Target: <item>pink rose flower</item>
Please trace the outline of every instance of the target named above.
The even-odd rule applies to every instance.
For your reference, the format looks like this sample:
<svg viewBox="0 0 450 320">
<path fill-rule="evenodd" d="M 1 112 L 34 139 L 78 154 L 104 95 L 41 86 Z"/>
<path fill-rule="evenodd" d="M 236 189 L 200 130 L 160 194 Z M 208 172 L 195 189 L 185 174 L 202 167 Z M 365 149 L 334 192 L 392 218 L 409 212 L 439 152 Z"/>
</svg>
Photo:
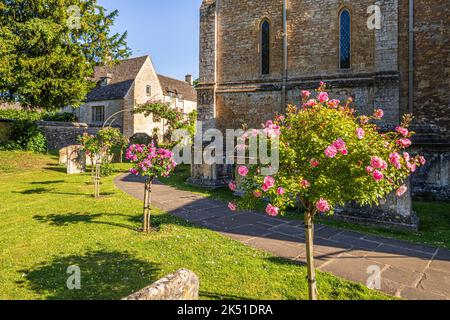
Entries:
<svg viewBox="0 0 450 320">
<path fill-rule="evenodd" d="M 138 170 L 137 170 L 133 168 L 131 168 L 130 170 L 130 174 L 131 173 L 135 175 L 138 175 L 139 174 Z"/>
<path fill-rule="evenodd" d="M 404 185 L 402 186 L 396 191 L 396 195 L 399 197 L 403 196 L 408 190 L 408 188 Z"/>
<path fill-rule="evenodd" d="M 312 107 L 316 105 L 316 101 L 312 99 L 310 99 L 306 104 L 307 107 Z"/>
<path fill-rule="evenodd" d="M 374 170 L 374 168 L 370 166 L 368 166 L 366 167 L 366 171 L 368 174 L 372 174 Z"/>
<path fill-rule="evenodd" d="M 326 213 L 330 211 L 331 209 L 330 205 L 329 205 L 328 201 L 322 198 L 316 203 L 316 207 L 318 211 L 322 213 Z"/>
<path fill-rule="evenodd" d="M 426 165 L 427 161 L 424 156 L 420 156 L 419 159 L 419 161 L 422 166 Z"/>
<path fill-rule="evenodd" d="M 237 186 L 235 182 L 230 182 L 229 185 L 228 184 L 230 190 L 234 192 L 235 191 L 237 190 Z"/>
<path fill-rule="evenodd" d="M 340 102 L 340 101 L 336 99 L 332 99 L 334 100 L 330 100 L 328 103 L 328 106 L 333 109 L 335 109 L 339 106 Z"/>
<path fill-rule="evenodd" d="M 263 184 L 261 188 L 264 192 L 267 192 L 270 188 L 265 184 Z"/>
<path fill-rule="evenodd" d="M 377 170 L 376 169 L 373 173 L 373 177 L 377 182 L 383 180 L 384 178 L 384 174 Z"/>
<path fill-rule="evenodd" d="M 333 145 L 329 146 L 325 151 L 325 153 L 324 151 L 326 157 L 331 158 L 335 158 L 338 152 L 337 148 Z"/>
<path fill-rule="evenodd" d="M 347 149 L 343 149 L 339 151 L 341 152 L 340 153 L 345 156 L 348 155 L 348 150 Z"/>
<path fill-rule="evenodd" d="M 237 209 L 237 205 L 231 202 L 228 204 L 228 208 L 232 211 L 235 212 Z"/>
<path fill-rule="evenodd" d="M 308 91 L 304 90 L 303 92 L 302 90 L 302 98 L 304 99 L 308 99 L 311 95 L 312 94 Z"/>
<path fill-rule="evenodd" d="M 311 184 L 310 183 L 308 180 L 304 179 L 303 178 L 301 182 L 301 186 L 304 190 L 305 189 L 309 188 Z"/>
<path fill-rule="evenodd" d="M 328 102 L 329 101 L 329 97 L 328 93 L 324 92 L 320 92 L 317 98 L 319 102 L 324 103 L 324 102 Z"/>
<path fill-rule="evenodd" d="M 261 198 L 262 196 L 262 192 L 258 190 L 257 190 L 253 192 L 253 195 L 257 198 Z"/>
<path fill-rule="evenodd" d="M 275 186 L 275 179 L 273 177 L 269 176 L 267 176 L 264 180 L 264 185 L 268 187 L 269 189 Z"/>
<path fill-rule="evenodd" d="M 408 152 L 404 152 L 406 153 L 403 153 L 403 157 L 407 163 L 408 162 L 411 160 L 411 157 L 409 153 Z"/>
<path fill-rule="evenodd" d="M 382 170 L 386 170 L 388 168 L 388 164 L 384 161 L 382 161 L 382 165 L 380 169 Z"/>
<path fill-rule="evenodd" d="M 279 208 L 276 207 L 270 204 L 268 204 L 266 208 L 266 212 L 269 216 L 273 216 L 274 217 L 278 215 L 279 213 Z"/>
<path fill-rule="evenodd" d="M 346 148 L 346 143 L 342 140 L 344 139 L 340 138 L 334 142 L 333 145 L 336 149 L 340 151 L 341 150 Z"/>
<path fill-rule="evenodd" d="M 403 147 L 403 148 L 407 148 L 411 146 L 412 144 L 411 140 L 406 138 L 404 138 L 397 141 L 398 146 L 399 145 Z"/>
<path fill-rule="evenodd" d="M 248 175 L 249 171 L 249 169 L 245 166 L 241 166 L 238 168 L 238 172 L 240 176 L 245 177 Z"/>
<path fill-rule="evenodd" d="M 392 165 L 393 165 L 398 169 L 400 169 L 402 165 L 401 164 L 401 158 L 400 154 L 396 153 L 392 153 L 389 158 L 390 161 Z"/>
<path fill-rule="evenodd" d="M 372 156 L 371 162 L 371 166 L 377 169 L 381 169 L 383 166 L 383 160 L 381 158 L 374 156 L 373 158 Z"/>
<path fill-rule="evenodd" d="M 311 166 L 314 168 L 318 167 L 320 164 L 320 162 L 314 159 L 311 159 L 310 162 Z"/>
<path fill-rule="evenodd" d="M 365 131 L 361 128 L 358 128 L 356 131 L 356 133 L 358 137 L 360 140 L 364 139 L 365 135 Z"/>
<path fill-rule="evenodd" d="M 405 128 L 398 126 L 397 125 L 396 130 L 397 132 L 405 137 L 407 137 L 409 134 L 409 130 Z"/>
<path fill-rule="evenodd" d="M 377 109 L 374 114 L 374 117 L 377 119 L 382 119 L 384 116 L 384 111 L 381 109 Z"/>
<path fill-rule="evenodd" d="M 414 163 L 410 163 L 409 161 L 406 165 L 407 167 L 410 171 L 412 173 L 416 172 L 417 169 L 417 165 Z"/>
<path fill-rule="evenodd" d="M 281 187 L 280 186 L 277 190 L 277 194 L 280 195 L 280 196 L 285 194 L 285 189 Z"/>
</svg>

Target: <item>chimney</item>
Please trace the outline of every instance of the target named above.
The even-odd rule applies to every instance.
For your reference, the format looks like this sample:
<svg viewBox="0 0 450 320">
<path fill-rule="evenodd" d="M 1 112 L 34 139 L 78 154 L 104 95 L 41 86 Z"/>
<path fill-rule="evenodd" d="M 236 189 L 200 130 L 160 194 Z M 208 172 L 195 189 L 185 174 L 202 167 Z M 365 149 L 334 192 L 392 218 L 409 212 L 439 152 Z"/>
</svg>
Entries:
<svg viewBox="0 0 450 320">
<path fill-rule="evenodd" d="M 101 77 L 101 86 L 105 86 L 110 84 L 112 79 L 112 74 L 108 73 L 105 75 L 107 76 Z"/>
<path fill-rule="evenodd" d="M 193 76 L 189 74 L 185 76 L 185 82 L 189 83 L 189 85 L 193 86 Z"/>
</svg>

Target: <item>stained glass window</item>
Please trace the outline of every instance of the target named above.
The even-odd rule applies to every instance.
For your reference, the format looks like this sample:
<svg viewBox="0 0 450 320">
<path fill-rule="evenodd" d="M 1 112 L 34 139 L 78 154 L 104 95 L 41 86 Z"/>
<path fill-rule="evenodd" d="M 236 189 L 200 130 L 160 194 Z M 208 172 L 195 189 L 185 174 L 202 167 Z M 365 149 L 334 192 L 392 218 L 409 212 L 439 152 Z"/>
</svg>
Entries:
<svg viewBox="0 0 450 320">
<path fill-rule="evenodd" d="M 340 15 L 340 69 L 350 69 L 351 53 L 351 23 L 350 14 L 348 10 L 343 10 Z"/>
<path fill-rule="evenodd" d="M 262 75 L 266 75 L 270 73 L 270 24 L 268 21 L 264 21 L 261 26 L 261 55 Z"/>
</svg>

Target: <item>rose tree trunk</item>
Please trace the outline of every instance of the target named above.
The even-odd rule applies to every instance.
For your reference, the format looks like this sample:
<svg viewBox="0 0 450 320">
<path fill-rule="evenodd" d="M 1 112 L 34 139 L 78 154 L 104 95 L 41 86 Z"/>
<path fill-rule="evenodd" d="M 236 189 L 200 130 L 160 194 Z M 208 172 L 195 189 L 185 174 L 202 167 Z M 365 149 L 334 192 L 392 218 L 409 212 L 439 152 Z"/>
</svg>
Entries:
<svg viewBox="0 0 450 320">
<path fill-rule="evenodd" d="M 317 300 L 317 295 L 316 274 L 315 269 L 313 248 L 314 242 L 314 212 L 307 211 L 305 214 L 305 228 L 306 248 L 307 268 L 308 274 L 308 278 L 309 300 Z"/>
<path fill-rule="evenodd" d="M 145 182 L 144 204 L 144 215 L 143 230 L 145 233 L 149 233 L 151 229 L 151 203 L 152 199 L 151 198 L 152 186 L 153 178 L 148 178 Z"/>
</svg>

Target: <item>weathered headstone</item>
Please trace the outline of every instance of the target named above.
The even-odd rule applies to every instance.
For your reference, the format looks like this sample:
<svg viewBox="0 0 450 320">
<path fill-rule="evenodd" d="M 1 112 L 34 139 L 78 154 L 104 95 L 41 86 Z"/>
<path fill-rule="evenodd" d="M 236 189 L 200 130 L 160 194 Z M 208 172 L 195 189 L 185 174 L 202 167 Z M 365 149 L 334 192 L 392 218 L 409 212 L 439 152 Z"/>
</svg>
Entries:
<svg viewBox="0 0 450 320">
<path fill-rule="evenodd" d="M 85 154 L 82 148 L 82 146 L 78 145 L 72 145 L 74 146 L 69 146 L 65 149 L 67 149 L 67 174 L 79 174 L 85 172 L 86 167 L 85 160 Z"/>
<path fill-rule="evenodd" d="M 69 148 L 65 147 L 59 150 L 59 165 L 67 166 L 67 162 L 68 154 L 67 153 L 68 149 Z"/>
<path fill-rule="evenodd" d="M 362 207 L 352 204 L 349 205 L 344 208 L 339 208 L 336 212 L 334 216 L 335 219 L 354 223 L 385 227 L 392 229 L 406 230 L 415 232 L 418 231 L 420 222 L 418 216 L 413 212 L 412 203 L 411 184 L 408 178 L 407 184 L 408 190 L 403 196 L 397 197 L 394 192 L 388 196 L 386 200 L 380 201 L 380 206 L 368 207 L 370 206 Z"/>
<path fill-rule="evenodd" d="M 137 292 L 123 299 L 124 300 L 143 300 L 147 301 L 154 300 L 199 300 L 199 277 L 190 270 L 182 269 L 173 274 L 172 274 L 156 282 L 152 285 Z"/>
</svg>

